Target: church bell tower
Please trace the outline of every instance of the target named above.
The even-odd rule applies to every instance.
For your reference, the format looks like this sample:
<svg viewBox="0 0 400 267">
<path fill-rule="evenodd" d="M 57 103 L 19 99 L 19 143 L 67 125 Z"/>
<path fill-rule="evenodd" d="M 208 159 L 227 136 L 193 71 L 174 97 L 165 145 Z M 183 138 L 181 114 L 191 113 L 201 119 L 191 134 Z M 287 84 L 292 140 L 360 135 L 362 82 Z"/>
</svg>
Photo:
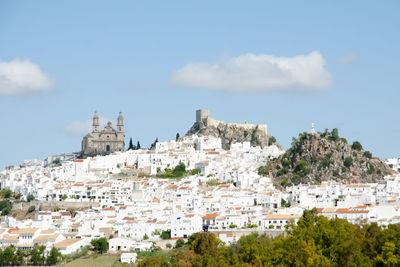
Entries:
<svg viewBox="0 0 400 267">
<path fill-rule="evenodd" d="M 98 133 L 99 131 L 99 118 L 96 110 L 93 117 L 93 120 L 92 127 L 93 133 Z"/>
<path fill-rule="evenodd" d="M 117 122 L 117 126 L 118 132 L 124 132 L 124 128 L 123 117 L 121 112 L 119 112 L 118 120 Z"/>
</svg>

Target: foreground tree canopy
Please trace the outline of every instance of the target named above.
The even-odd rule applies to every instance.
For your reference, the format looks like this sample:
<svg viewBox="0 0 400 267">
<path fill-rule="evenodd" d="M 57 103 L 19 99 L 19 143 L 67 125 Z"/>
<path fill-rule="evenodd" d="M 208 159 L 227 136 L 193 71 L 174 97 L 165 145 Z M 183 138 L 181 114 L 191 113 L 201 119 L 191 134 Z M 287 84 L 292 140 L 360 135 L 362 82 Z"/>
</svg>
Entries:
<svg viewBox="0 0 400 267">
<path fill-rule="evenodd" d="M 286 236 L 282 235 L 274 239 L 264 235 L 252 234 L 241 238 L 234 244 L 227 246 L 212 233 L 204 232 L 192 235 L 185 246 L 171 251 L 168 255 L 164 254 L 144 258 L 140 261 L 139 266 L 400 266 L 400 225 L 390 225 L 384 229 L 375 223 L 362 225 L 354 225 L 342 219 L 334 219 L 330 220 L 321 216 L 317 216 L 316 210 L 305 211 L 297 226 L 292 224 L 287 228 Z"/>
</svg>

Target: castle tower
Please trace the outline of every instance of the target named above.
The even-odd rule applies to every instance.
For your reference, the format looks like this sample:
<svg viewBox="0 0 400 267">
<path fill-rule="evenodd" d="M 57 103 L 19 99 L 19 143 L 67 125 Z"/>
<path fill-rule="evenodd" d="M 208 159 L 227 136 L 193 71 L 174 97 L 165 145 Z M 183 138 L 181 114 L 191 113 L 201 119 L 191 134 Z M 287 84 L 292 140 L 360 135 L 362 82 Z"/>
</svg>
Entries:
<svg viewBox="0 0 400 267">
<path fill-rule="evenodd" d="M 119 112 L 118 120 L 117 122 L 117 126 L 118 132 L 124 132 L 124 128 L 123 117 L 121 112 Z"/>
<path fill-rule="evenodd" d="M 92 127 L 93 133 L 98 133 L 99 131 L 99 118 L 96 110 L 93 117 L 93 120 Z"/>
<path fill-rule="evenodd" d="M 205 109 L 199 109 L 201 110 L 196 110 L 196 122 L 200 123 L 201 122 L 208 119 L 210 116 L 210 111 Z"/>
</svg>

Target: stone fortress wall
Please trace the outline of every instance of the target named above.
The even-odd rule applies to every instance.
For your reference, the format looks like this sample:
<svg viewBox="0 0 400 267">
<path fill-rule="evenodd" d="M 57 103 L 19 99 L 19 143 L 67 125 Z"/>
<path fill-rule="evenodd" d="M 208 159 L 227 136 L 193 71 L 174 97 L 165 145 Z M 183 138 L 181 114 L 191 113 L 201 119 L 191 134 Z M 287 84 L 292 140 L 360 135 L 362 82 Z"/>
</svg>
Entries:
<svg viewBox="0 0 400 267">
<path fill-rule="evenodd" d="M 215 120 L 214 118 L 210 117 L 210 111 L 205 109 L 199 109 L 201 110 L 196 110 L 196 122 L 201 124 L 202 123 L 206 126 L 212 126 L 216 127 L 221 123 L 227 125 L 228 127 L 233 126 L 243 128 L 247 130 L 255 129 L 256 127 L 267 134 L 267 125 L 265 124 L 250 124 L 246 122 L 242 124 L 236 123 L 225 123 L 224 121 L 220 120 Z"/>
</svg>

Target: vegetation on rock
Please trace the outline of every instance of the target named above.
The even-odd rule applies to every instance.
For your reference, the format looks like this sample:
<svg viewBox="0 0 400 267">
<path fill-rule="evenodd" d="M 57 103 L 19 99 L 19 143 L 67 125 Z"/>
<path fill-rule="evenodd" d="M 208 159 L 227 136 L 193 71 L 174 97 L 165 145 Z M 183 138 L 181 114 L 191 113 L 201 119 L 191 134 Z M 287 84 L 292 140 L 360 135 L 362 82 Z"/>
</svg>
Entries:
<svg viewBox="0 0 400 267">
<path fill-rule="evenodd" d="M 391 172 L 390 168 L 378 158 L 373 158 L 370 151 L 364 151 L 362 145 L 356 140 L 352 145 L 348 144 L 346 139 L 339 136 L 339 131 L 335 128 L 330 133 L 327 129 L 322 133 L 300 133 L 298 138 L 293 138 L 292 145 L 283 155 L 267 163 L 267 165 L 260 167 L 258 171 L 260 175 L 270 175 L 274 178 L 276 183 L 284 187 L 288 186 L 292 184 L 305 183 L 315 184 L 330 179 L 339 181 L 360 182 L 375 182 L 382 179 L 384 175 Z"/>
</svg>

